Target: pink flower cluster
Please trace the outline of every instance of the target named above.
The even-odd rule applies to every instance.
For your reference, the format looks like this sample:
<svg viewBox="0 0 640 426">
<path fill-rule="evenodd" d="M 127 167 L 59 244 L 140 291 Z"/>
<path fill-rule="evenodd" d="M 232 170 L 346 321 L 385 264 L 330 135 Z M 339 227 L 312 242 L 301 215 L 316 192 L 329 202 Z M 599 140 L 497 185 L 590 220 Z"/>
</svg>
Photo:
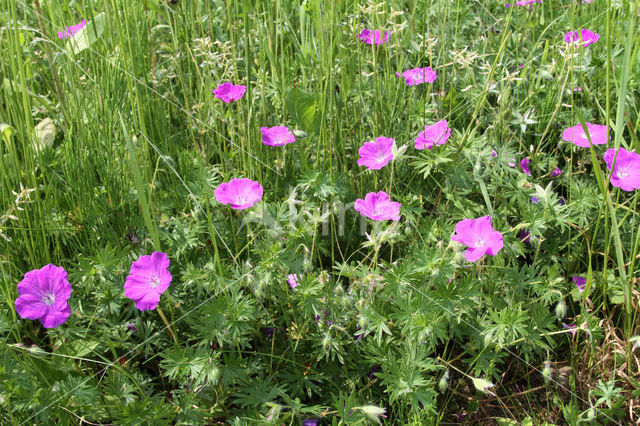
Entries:
<svg viewBox="0 0 640 426">
<path fill-rule="evenodd" d="M 600 36 L 599 34 L 586 29 L 582 29 L 578 31 L 573 31 L 567 32 L 564 36 L 564 41 L 567 43 L 579 46 L 585 48 L 589 46 L 599 40 Z"/>
<path fill-rule="evenodd" d="M 380 30 L 363 29 L 358 36 L 358 39 L 363 42 L 370 45 L 379 45 L 383 44 L 388 43 L 389 39 L 389 31 L 385 31 L 383 37 Z"/>
<path fill-rule="evenodd" d="M 68 280 L 66 269 L 49 264 L 39 269 L 33 270 L 25 273 L 23 280 L 17 285 L 18 297 L 15 301 L 15 308 L 21 318 L 34 320 L 39 319 L 45 328 L 54 328 L 66 322 L 71 312 L 68 300 L 72 291 L 72 287 Z M 168 256 L 161 252 L 155 252 L 151 255 L 144 255 L 132 263 L 131 268 L 124 285 L 124 295 L 135 302 L 136 306 L 139 310 L 152 310 L 156 308 L 160 300 L 160 296 L 165 292 L 171 283 L 172 277 L 168 270 L 170 262 Z"/>
</svg>

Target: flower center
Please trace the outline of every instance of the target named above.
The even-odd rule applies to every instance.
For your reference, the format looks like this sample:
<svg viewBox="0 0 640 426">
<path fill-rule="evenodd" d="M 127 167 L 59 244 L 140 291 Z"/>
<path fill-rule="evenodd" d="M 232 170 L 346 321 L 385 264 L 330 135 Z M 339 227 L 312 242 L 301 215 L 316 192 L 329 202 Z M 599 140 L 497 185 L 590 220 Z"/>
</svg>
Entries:
<svg viewBox="0 0 640 426">
<path fill-rule="evenodd" d="M 618 169 L 617 174 L 618 178 L 622 179 L 626 178 L 629 174 L 627 169 L 623 168 L 619 168 L 621 169 Z"/>
<path fill-rule="evenodd" d="M 248 197 L 247 194 L 238 194 L 235 202 L 238 205 L 243 205 L 247 204 Z"/>
<path fill-rule="evenodd" d="M 483 247 L 485 244 L 485 240 L 481 238 L 478 238 L 474 240 L 474 245 L 476 248 Z"/>
<path fill-rule="evenodd" d="M 52 305 L 55 301 L 55 294 L 47 292 L 42 297 L 42 301 L 48 306 Z"/>
<path fill-rule="evenodd" d="M 155 275 L 151 275 L 149 281 L 150 284 L 152 288 L 156 288 L 160 283 L 160 278 Z"/>
</svg>

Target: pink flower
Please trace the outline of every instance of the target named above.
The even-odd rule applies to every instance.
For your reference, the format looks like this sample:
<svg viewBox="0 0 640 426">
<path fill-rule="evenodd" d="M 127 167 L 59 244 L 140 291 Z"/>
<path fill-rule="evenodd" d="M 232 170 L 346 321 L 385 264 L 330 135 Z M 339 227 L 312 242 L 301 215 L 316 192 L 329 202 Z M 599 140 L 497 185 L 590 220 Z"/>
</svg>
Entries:
<svg viewBox="0 0 640 426">
<path fill-rule="evenodd" d="M 246 86 L 242 85 L 235 85 L 229 82 L 224 83 L 219 85 L 216 89 L 211 91 L 214 93 L 215 97 L 220 99 L 226 103 L 230 103 L 239 100 L 244 94 L 246 90 Z"/>
<path fill-rule="evenodd" d="M 561 175 L 562 174 L 562 170 L 558 167 L 555 168 L 555 169 L 551 171 L 550 176 L 552 177 L 556 177 Z"/>
<path fill-rule="evenodd" d="M 27 272 L 17 287 L 19 297 L 15 301 L 15 308 L 21 318 L 34 320 L 38 318 L 45 328 L 54 328 L 65 322 L 70 314 L 70 308 L 67 302 L 73 289 L 67 279 L 67 273 L 64 268 L 49 264 L 40 269 Z"/>
<path fill-rule="evenodd" d="M 520 166 L 524 174 L 531 176 L 531 172 L 529 167 L 530 159 L 527 157 L 520 162 Z"/>
<path fill-rule="evenodd" d="M 586 279 L 577 275 L 576 275 L 572 277 L 572 279 L 575 284 L 577 288 L 581 293 L 584 292 L 586 283 Z"/>
<path fill-rule="evenodd" d="M 221 183 L 214 191 L 214 195 L 217 201 L 223 204 L 231 204 L 232 209 L 243 210 L 251 207 L 263 197 L 263 187 L 257 182 L 250 179 L 242 178 L 241 179 L 235 178 L 227 183 Z"/>
<path fill-rule="evenodd" d="M 441 120 L 434 124 L 427 126 L 425 126 L 424 131 L 420 132 L 418 136 L 415 140 L 415 148 L 420 150 L 425 149 L 432 149 L 434 145 L 444 145 L 450 137 L 451 130 L 448 126 L 447 120 Z"/>
<path fill-rule="evenodd" d="M 373 31 L 368 29 L 363 29 L 359 35 L 358 34 L 358 39 L 363 42 L 370 45 L 374 44 L 376 45 L 380 45 L 388 42 L 390 33 L 387 31 L 384 32 L 384 40 L 382 39 L 380 30 Z"/>
<path fill-rule="evenodd" d="M 503 247 L 503 238 L 501 232 L 493 230 L 490 217 L 488 215 L 475 219 L 464 219 L 456 224 L 456 233 L 450 238 L 469 247 L 465 253 L 465 259 L 470 262 L 474 262 L 481 258 L 485 254 L 493 256 L 497 254 Z"/>
<path fill-rule="evenodd" d="M 399 202 L 390 201 L 389 196 L 386 192 L 382 191 L 377 193 L 371 192 L 366 194 L 365 199 L 357 199 L 353 208 L 362 215 L 376 221 L 391 220 L 396 221 L 400 219 L 399 211 L 401 206 Z"/>
<path fill-rule="evenodd" d="M 568 128 L 563 131 L 562 139 L 568 142 L 571 142 L 578 146 L 588 148 L 590 147 L 589 140 L 581 124 Z M 593 145 L 607 144 L 607 126 L 589 123 L 587 121 L 586 125 L 588 133 L 591 138 Z"/>
<path fill-rule="evenodd" d="M 298 280 L 299 278 L 297 274 L 291 274 L 287 275 L 287 281 L 291 288 L 291 289 L 295 289 L 299 284 Z"/>
<path fill-rule="evenodd" d="M 531 5 L 537 3 L 542 3 L 542 0 L 520 0 L 515 3 L 515 6 L 524 6 Z M 510 8 L 511 7 L 511 3 L 506 3 L 506 8 Z"/>
<path fill-rule="evenodd" d="M 283 126 L 276 126 L 271 128 L 265 127 L 261 127 L 262 141 L 264 145 L 273 146 L 282 146 L 291 143 L 295 142 L 295 138 L 293 134 L 287 127 Z"/>
<path fill-rule="evenodd" d="M 617 156 L 614 148 L 610 148 L 605 152 L 604 157 L 608 170 L 611 170 L 612 165 L 614 166 L 611 176 L 611 185 L 618 187 L 625 191 L 631 191 L 635 189 L 640 189 L 640 155 L 636 153 L 620 147 Z M 613 164 L 615 158 L 615 165 Z"/>
<path fill-rule="evenodd" d="M 380 136 L 374 141 L 365 142 L 360 148 L 359 151 L 360 159 L 356 162 L 360 166 L 365 166 L 370 170 L 378 170 L 386 165 L 394 158 L 393 151 L 394 139 Z"/>
<path fill-rule="evenodd" d="M 566 323 L 562 323 L 564 329 L 569 330 L 570 330 L 569 333 L 573 335 L 575 335 L 577 330 L 577 325 L 575 324 L 567 325 Z"/>
<path fill-rule="evenodd" d="M 587 47 L 592 44 L 599 40 L 600 36 L 599 34 L 586 29 L 582 29 L 579 31 L 573 31 L 567 32 L 564 36 L 564 41 L 568 43 L 572 43 L 575 45 L 579 45 L 581 44 L 583 48 Z"/>
<path fill-rule="evenodd" d="M 396 71 L 396 76 L 405 78 L 406 83 L 408 86 L 417 85 L 425 83 L 431 83 L 435 81 L 438 74 L 429 67 L 419 68 L 410 69 L 405 71 L 401 74 Z"/>
<path fill-rule="evenodd" d="M 134 301 L 138 310 L 154 310 L 160 301 L 160 297 L 167 289 L 171 283 L 172 277 L 168 270 L 170 263 L 168 256 L 162 252 L 154 252 L 150 255 L 146 255 L 140 256 L 137 260 L 132 263 L 129 274 L 126 279 L 124 287 L 126 297 Z"/>
<path fill-rule="evenodd" d="M 61 39 L 67 39 L 71 37 L 81 29 L 87 25 L 88 21 L 83 19 L 81 22 L 75 25 L 65 27 L 64 31 L 58 32 L 58 37 Z"/>
</svg>

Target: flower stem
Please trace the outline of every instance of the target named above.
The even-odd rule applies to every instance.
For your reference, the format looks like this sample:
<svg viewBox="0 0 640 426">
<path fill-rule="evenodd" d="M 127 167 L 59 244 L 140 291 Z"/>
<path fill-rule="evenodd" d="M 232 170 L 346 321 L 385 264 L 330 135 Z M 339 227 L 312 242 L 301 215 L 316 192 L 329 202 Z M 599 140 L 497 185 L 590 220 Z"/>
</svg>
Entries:
<svg viewBox="0 0 640 426">
<path fill-rule="evenodd" d="M 175 343 L 179 343 L 178 342 L 177 338 L 174 332 L 166 318 L 161 308 L 158 305 L 157 310 L 157 311 L 168 330 L 172 337 Z"/>
</svg>

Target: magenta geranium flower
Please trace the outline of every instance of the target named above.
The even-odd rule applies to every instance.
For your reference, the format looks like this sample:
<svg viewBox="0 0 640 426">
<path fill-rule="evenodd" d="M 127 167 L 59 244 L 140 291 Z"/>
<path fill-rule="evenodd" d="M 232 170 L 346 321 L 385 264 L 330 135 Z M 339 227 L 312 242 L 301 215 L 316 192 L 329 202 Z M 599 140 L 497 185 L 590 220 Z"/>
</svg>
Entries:
<svg viewBox="0 0 640 426">
<path fill-rule="evenodd" d="M 584 48 L 594 43 L 599 40 L 600 36 L 599 34 L 586 29 L 582 29 L 579 31 L 573 31 L 567 32 L 564 36 L 564 41 L 568 43 L 572 43 L 575 45 L 580 45 Z"/>
<path fill-rule="evenodd" d="M 610 148 L 605 153 L 603 157 L 610 172 L 615 158 L 615 163 L 611 177 L 611 185 L 618 187 L 625 191 L 631 191 L 635 189 L 640 189 L 640 155 L 636 153 L 620 147 L 617 156 L 614 148 Z"/>
<path fill-rule="evenodd" d="M 581 293 L 584 292 L 586 283 L 586 279 L 580 276 L 576 275 L 572 277 L 572 279 L 577 288 Z"/>
<path fill-rule="evenodd" d="M 354 205 L 354 209 L 362 215 L 376 221 L 391 220 L 396 221 L 400 219 L 399 211 L 402 203 L 390 201 L 389 196 L 386 192 L 381 191 L 377 193 L 371 192 L 366 194 L 365 199 L 357 199 Z"/>
<path fill-rule="evenodd" d="M 382 168 L 394 158 L 393 151 L 394 139 L 380 136 L 374 141 L 365 142 L 359 150 L 360 159 L 356 162 L 360 166 L 365 166 L 370 170 L 377 170 Z"/>
<path fill-rule="evenodd" d="M 469 247 L 465 253 L 465 259 L 470 262 L 474 262 L 481 258 L 485 254 L 493 256 L 497 254 L 503 247 L 503 238 L 501 232 L 493 230 L 489 215 L 475 219 L 464 219 L 456 224 L 456 233 L 450 238 Z"/>
<path fill-rule="evenodd" d="M 558 167 L 555 168 L 555 169 L 551 171 L 550 176 L 552 177 L 556 177 L 561 175 L 562 174 L 562 170 Z"/>
<path fill-rule="evenodd" d="M 262 198 L 263 192 L 263 188 L 258 182 L 245 178 L 235 178 L 227 183 L 221 183 L 214 191 L 214 195 L 217 201 L 223 204 L 230 204 L 233 209 L 239 210 L 243 210 L 251 207 Z"/>
<path fill-rule="evenodd" d="M 15 301 L 15 308 L 21 318 L 34 320 L 39 319 L 45 328 L 54 328 L 65 322 L 70 314 L 70 308 L 67 302 L 73 289 L 67 279 L 67 273 L 64 268 L 49 264 L 40 269 L 27 272 L 21 282 L 17 285 L 18 297 Z"/>
<path fill-rule="evenodd" d="M 405 71 L 401 74 L 396 71 L 396 76 L 405 78 L 406 84 L 410 86 L 415 85 L 426 83 L 431 83 L 435 81 L 437 77 L 437 73 L 429 67 L 422 68 L 418 68 L 410 69 Z"/>
<path fill-rule="evenodd" d="M 276 126 L 271 128 L 265 127 L 261 127 L 262 141 L 264 145 L 273 146 L 282 146 L 291 143 L 295 142 L 295 138 L 293 134 L 287 127 L 283 126 Z"/>
<path fill-rule="evenodd" d="M 575 324 L 567 325 L 566 323 L 562 323 L 564 329 L 569 330 L 570 330 L 569 333 L 573 335 L 575 335 L 577 330 L 577 325 Z"/>
<path fill-rule="evenodd" d="M 563 140 L 573 143 L 578 146 L 588 148 L 590 147 L 589 140 L 581 124 L 565 129 L 562 136 Z M 588 123 L 586 123 L 587 130 L 593 144 L 594 145 L 607 144 L 607 126 L 603 125 Z"/>
<path fill-rule="evenodd" d="M 531 176 L 531 172 L 529 167 L 530 159 L 527 157 L 520 162 L 520 166 L 524 174 Z"/>
<path fill-rule="evenodd" d="M 444 145 L 450 137 L 451 130 L 448 126 L 447 120 L 441 120 L 436 123 L 431 125 L 425 126 L 424 131 L 420 132 L 418 136 L 415 140 L 415 148 L 420 150 L 425 149 L 432 149 L 434 145 Z"/>
<path fill-rule="evenodd" d="M 376 45 L 380 45 L 388 42 L 389 38 L 389 31 L 384 31 L 384 40 L 380 30 L 375 30 L 375 31 L 367 29 L 363 29 L 358 36 L 358 39 L 363 42 L 370 45 L 374 44 Z"/>
<path fill-rule="evenodd" d="M 140 256 L 137 260 L 132 263 L 129 274 L 124 285 L 125 296 L 135 302 L 136 306 L 139 310 L 152 310 L 156 308 L 160 300 L 160 296 L 166 291 L 170 284 L 172 277 L 168 269 L 170 261 L 166 253 L 160 252 L 154 252 L 150 255 L 146 255 Z"/>
<path fill-rule="evenodd" d="M 230 103 L 239 100 L 244 94 L 246 90 L 246 86 L 242 85 L 235 85 L 229 82 L 226 82 L 219 85 L 216 89 L 211 91 L 214 93 L 215 97 L 220 99 L 226 103 Z"/>
<path fill-rule="evenodd" d="M 65 27 L 64 31 L 58 32 L 58 37 L 61 39 L 66 39 L 71 37 L 81 29 L 87 25 L 88 21 L 83 19 L 81 22 L 75 25 Z"/>
<path fill-rule="evenodd" d="M 287 275 L 287 281 L 291 288 L 291 289 L 295 289 L 299 284 L 298 280 L 299 278 L 297 274 L 291 274 Z"/>
</svg>

